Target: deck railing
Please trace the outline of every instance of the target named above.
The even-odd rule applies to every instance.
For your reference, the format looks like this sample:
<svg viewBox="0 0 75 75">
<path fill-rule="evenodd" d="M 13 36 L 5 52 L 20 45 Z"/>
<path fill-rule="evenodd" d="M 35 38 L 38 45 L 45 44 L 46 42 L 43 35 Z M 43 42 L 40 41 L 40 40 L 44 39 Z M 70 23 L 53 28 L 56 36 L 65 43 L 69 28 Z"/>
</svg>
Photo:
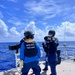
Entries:
<svg viewBox="0 0 75 75">
<path fill-rule="evenodd" d="M 65 59 L 66 61 L 68 59 L 75 60 L 75 46 L 60 46 L 59 45 L 58 50 L 61 50 L 61 57 Z"/>
<path fill-rule="evenodd" d="M 60 46 L 56 49 L 61 51 L 60 54 L 62 60 L 71 60 L 75 61 L 75 46 Z M 41 51 L 41 56 L 40 60 L 44 60 L 45 58 L 46 53 L 44 52 L 43 47 L 40 47 Z M 20 58 L 19 60 L 19 56 L 20 54 L 18 52 L 16 55 L 15 53 L 16 62 L 16 66 L 17 68 Z"/>
</svg>

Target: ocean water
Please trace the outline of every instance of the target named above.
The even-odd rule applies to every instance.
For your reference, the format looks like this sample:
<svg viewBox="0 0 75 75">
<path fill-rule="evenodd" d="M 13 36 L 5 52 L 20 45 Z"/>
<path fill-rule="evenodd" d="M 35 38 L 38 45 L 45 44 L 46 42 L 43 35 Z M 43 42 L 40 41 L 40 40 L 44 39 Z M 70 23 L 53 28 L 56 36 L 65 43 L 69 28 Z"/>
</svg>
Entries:
<svg viewBox="0 0 75 75">
<path fill-rule="evenodd" d="M 17 42 L 4 42 L 6 43 L 2 42 L 4 43 L 0 43 L 0 72 L 3 71 L 11 69 L 16 67 L 16 61 L 15 63 L 16 59 L 15 61 L 15 55 L 16 51 L 15 50 L 13 51 L 8 49 L 8 46 L 11 45 L 11 46 L 19 43 Z M 66 48 L 67 52 L 67 56 L 75 56 L 75 48 Z M 66 41 L 66 45 L 69 46 L 75 46 L 75 41 Z M 45 56 L 45 53 L 43 49 L 41 49 L 41 56 L 40 61 L 44 60 Z M 64 48 L 62 47 L 63 48 L 59 47 L 58 48 L 60 51 L 61 49 L 61 56 L 64 56 L 64 52 L 63 54 Z M 62 40 L 59 44 L 59 46 L 63 46 L 64 42 Z M 39 41 L 38 43 L 41 48 L 42 44 L 41 41 L 40 43 Z"/>
</svg>

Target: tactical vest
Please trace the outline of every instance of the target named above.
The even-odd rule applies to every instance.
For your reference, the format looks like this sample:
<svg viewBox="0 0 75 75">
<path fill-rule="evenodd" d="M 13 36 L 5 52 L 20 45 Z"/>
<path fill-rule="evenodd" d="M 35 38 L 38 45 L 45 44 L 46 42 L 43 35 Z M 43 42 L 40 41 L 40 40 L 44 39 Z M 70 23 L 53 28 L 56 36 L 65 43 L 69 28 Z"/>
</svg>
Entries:
<svg viewBox="0 0 75 75">
<path fill-rule="evenodd" d="M 27 57 L 33 57 L 37 55 L 38 51 L 36 47 L 36 43 L 34 42 L 30 43 L 26 43 L 25 41 L 24 45 L 25 45 L 24 55 Z"/>
<path fill-rule="evenodd" d="M 54 46 L 53 42 L 49 42 L 52 41 L 48 39 L 46 42 L 46 44 L 48 52 L 48 53 L 52 54 L 50 53 L 55 53 L 57 49 L 58 48 Z M 49 38 L 49 37 L 48 36 L 48 38 Z"/>
</svg>

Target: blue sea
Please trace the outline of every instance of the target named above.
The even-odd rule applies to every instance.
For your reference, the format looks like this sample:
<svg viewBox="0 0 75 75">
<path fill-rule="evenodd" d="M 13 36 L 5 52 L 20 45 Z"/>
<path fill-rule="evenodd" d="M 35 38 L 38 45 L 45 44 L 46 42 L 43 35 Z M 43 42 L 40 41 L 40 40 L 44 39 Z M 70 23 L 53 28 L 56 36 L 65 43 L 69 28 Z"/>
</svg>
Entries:
<svg viewBox="0 0 75 75">
<path fill-rule="evenodd" d="M 17 42 L 2 42 L 4 43 L 0 43 L 0 72 L 3 71 L 11 69 L 16 67 L 15 56 L 16 51 L 15 50 L 13 51 L 8 49 L 9 44 L 11 46 L 19 43 Z M 70 56 L 75 56 L 75 48 L 66 48 L 67 52 L 67 55 Z M 66 42 L 66 46 L 75 46 L 75 41 L 66 41 L 65 44 Z M 42 54 L 41 55 L 40 61 L 44 60 L 45 55 L 45 51 L 44 53 L 43 49 L 41 49 Z M 61 56 L 65 56 L 64 55 L 62 52 L 63 50 L 64 52 L 64 48 L 58 47 L 59 50 L 61 50 L 61 55 Z M 59 44 L 59 46 L 63 46 L 64 42 L 62 40 Z M 42 42 L 38 42 L 38 43 L 40 46 L 41 47 L 42 46 Z"/>
</svg>

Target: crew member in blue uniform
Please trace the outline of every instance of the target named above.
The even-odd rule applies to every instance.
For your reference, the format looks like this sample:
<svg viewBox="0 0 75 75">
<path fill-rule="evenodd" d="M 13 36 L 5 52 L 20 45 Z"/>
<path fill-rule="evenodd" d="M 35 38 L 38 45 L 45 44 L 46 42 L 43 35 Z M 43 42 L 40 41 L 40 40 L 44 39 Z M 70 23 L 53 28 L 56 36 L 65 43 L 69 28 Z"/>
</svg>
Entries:
<svg viewBox="0 0 75 75">
<path fill-rule="evenodd" d="M 21 65 L 20 63 L 22 70 L 21 69 L 22 74 L 20 75 L 28 75 L 28 73 L 30 69 L 31 68 L 32 68 L 35 75 L 40 75 L 41 68 L 40 67 L 38 63 L 39 63 L 40 53 L 40 48 L 38 44 L 33 40 L 34 38 L 34 34 L 30 31 L 25 31 L 24 33 L 25 39 L 21 46 L 20 51 L 20 58 L 21 62 L 20 60 Z M 22 68 L 22 64 L 23 62 L 23 66 Z"/>
<path fill-rule="evenodd" d="M 44 41 L 46 41 L 42 43 L 43 48 L 46 53 L 45 60 L 45 66 L 43 70 L 43 71 L 47 71 L 48 69 L 48 53 L 46 49 L 47 49 L 46 46 L 47 38 L 49 37 L 44 37 Z"/>
<path fill-rule="evenodd" d="M 59 44 L 58 40 L 59 39 L 55 38 L 55 31 L 54 30 L 50 30 L 48 33 L 48 36 L 45 36 L 44 38 L 46 42 L 47 43 L 43 43 L 43 47 L 46 53 L 47 53 L 48 59 L 48 64 L 46 62 L 46 66 L 48 66 L 49 63 L 49 65 L 51 69 L 51 74 L 49 75 L 58 75 L 56 74 L 56 70 L 57 60 L 58 62 L 57 58 L 57 54 L 56 50 L 57 52 L 57 47 Z"/>
</svg>

